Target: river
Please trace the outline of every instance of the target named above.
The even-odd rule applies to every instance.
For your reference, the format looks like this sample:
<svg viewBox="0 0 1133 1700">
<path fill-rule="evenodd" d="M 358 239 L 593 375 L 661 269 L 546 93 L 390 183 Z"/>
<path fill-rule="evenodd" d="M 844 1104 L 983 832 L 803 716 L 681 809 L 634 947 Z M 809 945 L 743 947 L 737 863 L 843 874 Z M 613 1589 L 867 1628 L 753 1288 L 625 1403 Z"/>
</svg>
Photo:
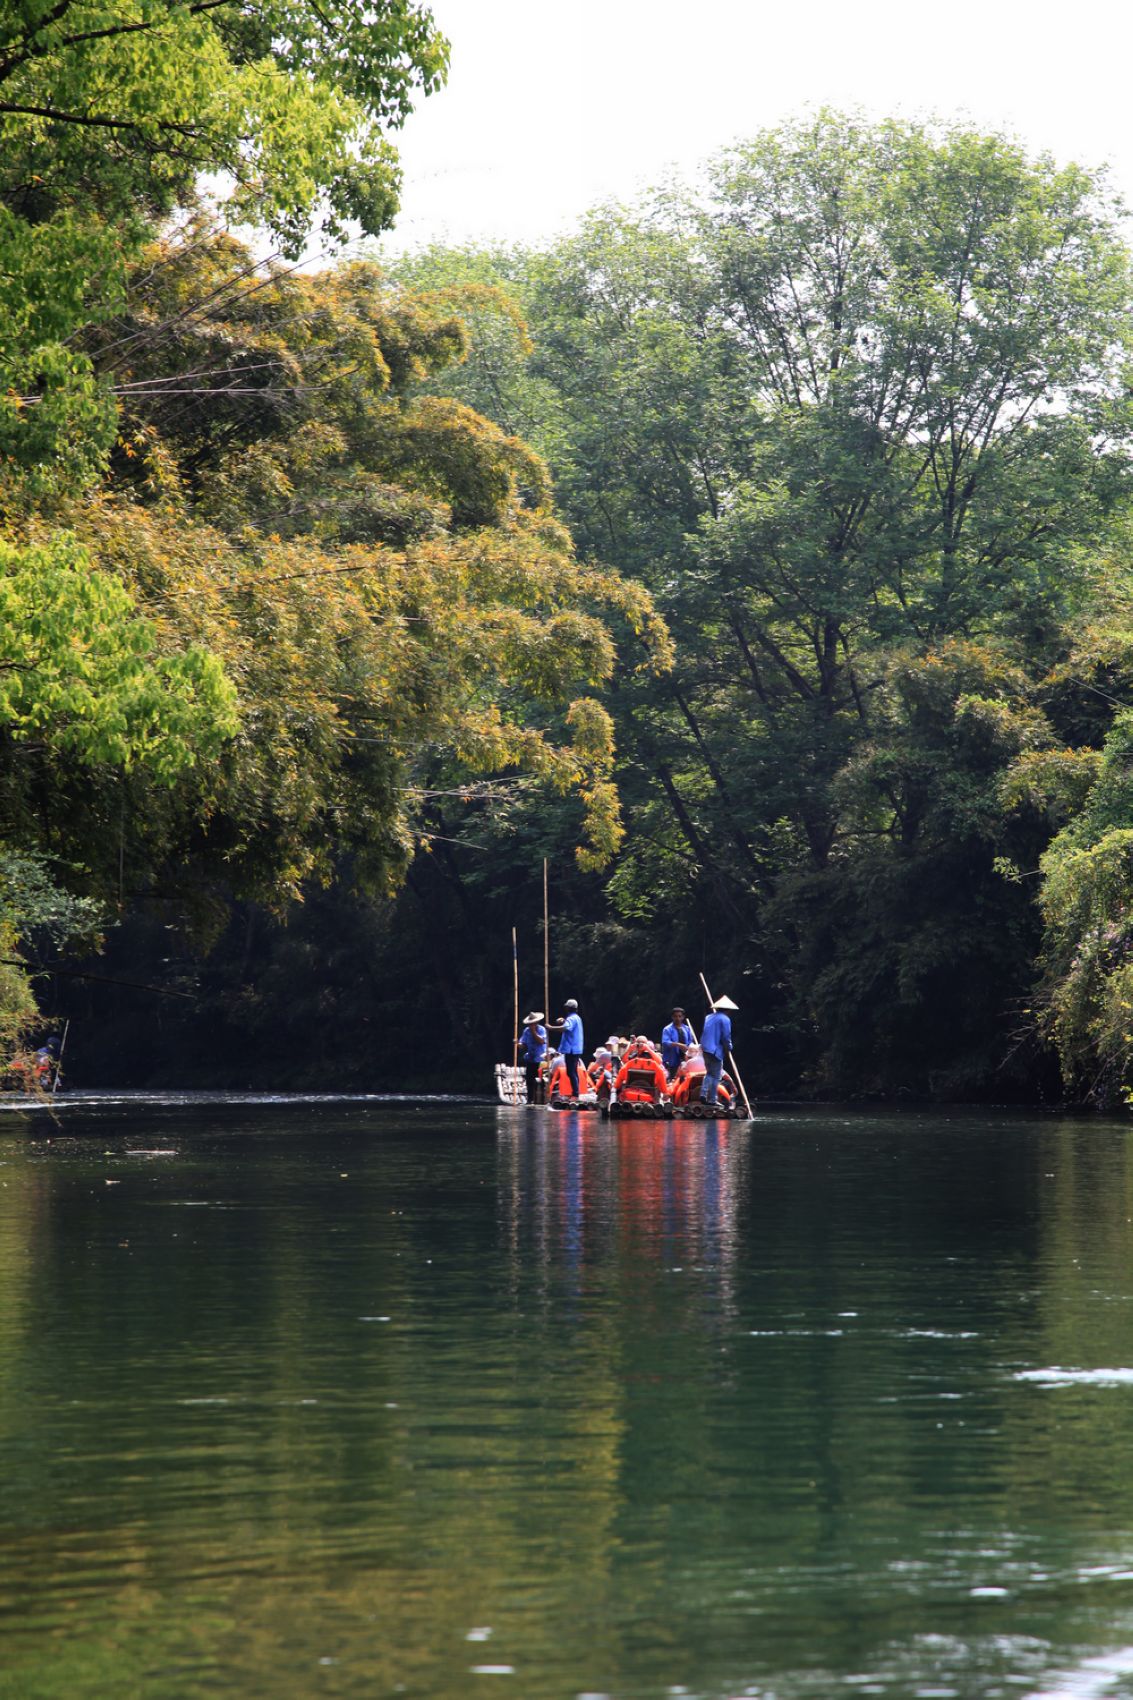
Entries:
<svg viewBox="0 0 1133 1700">
<path fill-rule="evenodd" d="M 171 1100 L 67 1102 L 56 1115 L 8 1109 L 0 1118 L 0 1688 L 4 1700 L 513 1696 L 515 1700 L 759 1696 L 763 1700 L 1133 1696 L 1133 1136 L 1127 1123 L 977 1114 L 763 1113 L 750 1125 L 620 1123 L 459 1103 Z"/>
</svg>

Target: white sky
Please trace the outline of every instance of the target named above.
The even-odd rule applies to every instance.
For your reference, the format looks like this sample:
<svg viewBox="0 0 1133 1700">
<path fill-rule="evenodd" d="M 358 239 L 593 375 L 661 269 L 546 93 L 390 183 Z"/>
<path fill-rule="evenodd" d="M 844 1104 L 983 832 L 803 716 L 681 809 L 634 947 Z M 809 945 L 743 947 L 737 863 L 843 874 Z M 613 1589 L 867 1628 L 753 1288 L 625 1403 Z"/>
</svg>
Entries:
<svg viewBox="0 0 1133 1700">
<path fill-rule="evenodd" d="M 402 214 L 388 247 L 414 247 L 436 240 L 536 240 L 571 226 L 586 208 L 607 197 L 632 199 L 636 190 L 663 177 L 672 163 L 689 171 L 718 148 L 812 105 L 860 106 L 873 115 L 963 114 L 984 125 L 1014 131 L 1032 148 L 1089 165 L 1110 164 L 1116 185 L 1133 202 L 1133 9 L 1128 0 L 953 0 L 948 6 L 907 0 L 783 0 L 773 7 L 736 0 L 699 0 L 679 6 L 640 0 L 433 0 L 433 14 L 453 44 L 448 88 L 422 102 L 396 140 L 405 172 Z"/>
</svg>

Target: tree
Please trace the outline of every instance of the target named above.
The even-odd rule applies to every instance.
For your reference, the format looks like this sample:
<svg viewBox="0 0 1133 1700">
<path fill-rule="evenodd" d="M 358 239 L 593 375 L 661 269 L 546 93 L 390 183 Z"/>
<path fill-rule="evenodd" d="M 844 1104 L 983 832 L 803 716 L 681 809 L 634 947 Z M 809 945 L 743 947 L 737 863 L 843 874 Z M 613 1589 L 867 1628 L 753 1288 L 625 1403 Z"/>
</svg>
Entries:
<svg viewBox="0 0 1133 1700">
<path fill-rule="evenodd" d="M 115 226 L 143 214 L 162 216 L 191 198 L 200 172 L 227 173 L 234 187 L 228 203 L 233 216 L 250 213 L 297 254 L 319 204 L 331 235 L 355 220 L 371 233 L 387 225 L 396 209 L 397 159 L 382 133 L 403 123 L 417 89 L 429 94 L 444 81 L 449 51 L 427 8 L 411 0 L 387 0 L 363 9 L 339 0 L 269 0 L 251 10 L 234 0 L 121 0 L 110 6 L 91 0 L 20 0 L 0 26 L 0 130 L 5 206 L 35 227 L 70 210 L 82 218 L 91 203 Z"/>
<path fill-rule="evenodd" d="M 1047 826 L 1047 848 L 1038 860 L 1040 906 L 1044 923 L 1041 976 L 1033 1001 L 1036 1027 L 1057 1049 L 1067 1090 L 1079 1099 L 1103 1106 L 1127 1099 L 1133 1082 L 1133 801 L 1128 778 L 1133 723 L 1126 705 L 1133 682 L 1133 601 L 1130 594 L 1128 525 L 1120 528 L 1112 547 L 1091 563 L 1097 585 L 1090 618 L 1079 623 L 1064 657 L 1043 684 L 1047 715 L 1060 737 L 1052 749 L 1021 756 L 1004 776 L 1004 796 L 1011 810 L 1042 816 Z"/>
<path fill-rule="evenodd" d="M 1043 845 L 1038 821 L 1005 814 L 998 785 L 1019 754 L 1058 740 L 1031 719 L 1093 591 L 1087 564 L 1126 497 L 1129 260 L 1104 181 L 963 125 L 869 124 L 827 111 L 762 135 L 717 160 L 701 193 L 669 190 L 637 214 L 606 208 L 549 254 L 493 259 L 497 280 L 513 283 L 535 346 L 520 382 L 506 366 L 508 404 L 554 393 L 546 424 L 555 487 L 580 548 L 643 580 L 655 593 L 677 644 L 677 667 L 661 681 L 624 679 L 613 699 L 629 834 L 610 892 L 648 952 L 641 922 L 675 910 L 664 953 L 691 966 L 706 946 L 734 977 L 755 966 L 747 1001 L 796 1043 L 795 1062 L 829 1084 L 913 1087 L 983 1080 L 1017 1020 L 1038 935 L 1024 896 L 994 873 L 997 859 L 1032 861 Z M 965 963 L 995 964 L 980 1016 L 932 1021 L 931 1010 L 964 1008 Z M 427 261 L 417 279 L 452 289 L 452 259 Z M 964 657 L 979 653 L 983 680 L 974 691 Z"/>
<path fill-rule="evenodd" d="M 205 932 L 236 896 L 282 907 L 347 866 L 356 885 L 384 892 L 425 844 L 432 791 L 517 770 L 582 805 L 580 860 L 603 864 L 621 837 L 609 717 L 589 691 L 610 675 L 619 625 L 645 643 L 646 665 L 665 666 L 667 638 L 645 592 L 575 560 L 537 454 L 465 405 L 438 396 L 409 399 L 406 388 L 463 355 L 466 334 L 452 311 L 394 296 L 368 264 L 301 279 L 293 265 L 315 227 L 329 245 L 386 227 L 396 207 L 398 168 L 385 134 L 446 74 L 447 47 L 424 6 L 402 0 L 371 7 L 283 0 L 250 10 L 234 0 L 27 0 L 0 24 L 0 520 L 0 600 L 8 634 L 0 654 L 0 835 L 8 848 L 4 939 L 9 948 L 36 923 L 22 866 L 65 870 L 66 883 L 124 913 L 133 898 L 166 902 Z M 231 218 L 253 220 L 279 244 L 266 260 L 224 236 L 196 209 L 203 172 Z"/>
<path fill-rule="evenodd" d="M 463 353 L 463 327 L 450 313 L 388 286 L 375 266 L 351 264 L 305 279 L 280 266 L 250 277 L 246 251 L 223 234 L 200 232 L 146 252 L 123 312 L 87 340 L 99 373 L 114 372 L 123 411 L 107 489 L 61 510 L 79 539 L 78 584 L 108 595 L 121 616 L 135 608 L 164 677 L 181 680 L 203 665 L 221 693 L 195 740 L 201 757 L 178 768 L 155 740 L 144 763 L 94 737 L 99 725 L 122 723 L 111 676 L 96 678 L 79 743 L 66 728 L 32 760 L 10 760 L 0 827 L 7 840 L 86 867 L 89 888 L 122 911 L 145 900 L 208 936 L 239 897 L 282 911 L 310 885 L 347 874 L 357 888 L 384 894 L 400 883 L 413 856 L 433 843 L 435 793 L 499 800 L 515 776 L 573 802 L 573 824 L 583 865 L 603 866 L 621 838 L 609 716 L 590 692 L 611 675 L 618 639 L 639 648 L 632 664 L 664 669 L 668 638 L 644 589 L 577 561 L 551 505 L 545 468 L 530 449 L 460 403 L 408 396 L 411 383 Z M 29 519 L 26 545 L 45 558 L 51 530 Z"/>
<path fill-rule="evenodd" d="M 134 597 L 116 575 L 93 567 L 88 553 L 71 537 L 59 535 L 20 549 L 0 538 L 0 813 L 4 843 L 43 847 L 54 776 L 69 768 L 88 774 L 143 772 L 150 783 L 167 790 L 184 775 L 215 758 L 236 730 L 235 693 L 216 656 L 192 643 L 175 654 L 161 654 L 155 625 L 140 614 Z M 17 955 L 22 941 L 46 933 L 54 945 L 91 940 L 99 914 L 98 906 L 59 887 L 42 855 L 0 853 L 0 1040 L 10 1046 L 35 1013 L 34 997 Z M 73 843 L 76 857 L 89 853 L 81 839 Z M 69 872 L 82 878 L 90 870 L 81 862 Z"/>
<path fill-rule="evenodd" d="M 389 226 L 397 207 L 398 168 L 385 132 L 403 122 L 416 90 L 428 93 L 444 81 L 448 50 L 427 9 L 409 0 L 358 8 L 347 0 L 274 0 L 254 8 L 225 0 L 22 0 L 0 19 L 0 358 L 0 509 L 78 487 L 95 475 L 113 438 L 116 409 L 73 340 L 84 326 L 115 310 L 122 297 L 125 266 L 157 221 L 194 202 L 202 173 L 224 187 L 229 218 L 256 223 L 273 234 L 282 253 L 296 257 L 316 222 L 332 245 L 355 224 L 372 233 Z"/>
</svg>

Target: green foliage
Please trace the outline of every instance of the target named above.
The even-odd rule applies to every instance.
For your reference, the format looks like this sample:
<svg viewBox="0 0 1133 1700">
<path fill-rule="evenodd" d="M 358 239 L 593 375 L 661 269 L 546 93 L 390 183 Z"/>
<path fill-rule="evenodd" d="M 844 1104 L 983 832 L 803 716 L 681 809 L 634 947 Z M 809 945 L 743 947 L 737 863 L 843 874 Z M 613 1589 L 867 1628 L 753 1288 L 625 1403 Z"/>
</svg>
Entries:
<svg viewBox="0 0 1133 1700">
<path fill-rule="evenodd" d="M 23 370 L 30 375 L 31 394 L 21 395 L 13 389 L 0 398 L 0 509 L 24 509 L 31 503 L 68 493 L 90 483 L 101 470 L 114 437 L 116 412 L 111 399 L 99 388 L 86 357 L 59 344 L 45 344 L 31 349 L 23 360 Z M 9 368 L 10 381 L 19 375 Z"/>
<path fill-rule="evenodd" d="M 1044 1027 L 1058 1047 L 1065 1076 L 1089 1097 L 1103 1103 L 1115 1101 L 1133 1081 L 1133 793 L 1128 780 L 1133 749 L 1133 712 L 1124 709 L 1116 715 L 1095 768 L 1096 775 L 1081 807 L 1054 839 L 1042 860 L 1041 902 L 1046 926 L 1045 977 L 1040 1006 Z"/>
<path fill-rule="evenodd" d="M 98 942 L 102 908 L 91 899 L 76 896 L 58 885 L 49 871 L 49 865 L 42 856 L 4 853 L 0 855 L 0 926 L 7 927 L 9 947 L 18 938 L 34 933 L 43 935 L 59 948 L 79 943 L 94 944 Z"/>
<path fill-rule="evenodd" d="M 7 920 L 0 920 L 0 1047 L 7 1056 L 25 1042 L 28 1030 L 38 1014 L 33 988 L 16 954 L 19 940 L 18 929 Z"/>
<path fill-rule="evenodd" d="M 56 716 L 39 760 L 10 763 L 0 827 L 18 842 L 40 842 L 36 827 L 50 801 L 49 853 L 87 865 L 91 887 L 119 903 L 155 892 L 204 937 L 217 931 L 233 893 L 282 909 L 347 865 L 357 886 L 386 893 L 433 839 L 427 797 L 480 776 L 526 775 L 552 794 L 573 798 L 580 860 L 599 867 L 615 852 L 621 833 L 611 720 L 585 692 L 611 677 L 619 641 L 635 646 L 634 665 L 661 671 L 669 664 L 668 636 L 645 589 L 575 560 L 569 536 L 551 509 L 545 467 L 525 445 L 462 404 L 404 392 L 465 353 L 464 331 L 447 307 L 391 288 L 373 264 L 348 264 L 308 279 L 275 267 L 256 277 L 246 249 L 203 226 L 145 251 L 117 317 L 88 337 L 95 364 L 116 368 L 124 405 L 104 496 L 59 509 L 80 542 L 70 545 L 32 520 L 13 559 L 36 573 L 36 612 L 57 647 L 69 633 L 84 661 L 79 675 L 12 672 L 13 712 L 25 737 Z M 159 682 L 215 691 L 197 727 L 175 721 L 172 701 L 137 752 L 123 742 Z M 38 634 L 14 609 L 10 629 L 22 668 Z M 114 668 L 148 667 L 151 695 Z M 33 706 L 19 696 L 24 678 L 37 681 Z M 116 632 L 123 654 L 110 648 L 99 621 Z M 187 398 L 182 371 L 203 380 Z M 84 712 L 66 718 L 80 690 Z"/>
<path fill-rule="evenodd" d="M 450 298 L 460 288 L 509 290 L 535 349 L 527 355 L 512 320 L 485 304 L 456 391 L 498 418 L 518 418 L 549 460 L 557 494 L 580 547 L 652 589 L 677 646 L 674 673 L 657 681 L 620 668 L 612 698 L 627 837 L 608 895 L 632 930 L 643 972 L 719 962 L 778 1036 L 776 1056 L 832 1089 L 971 1091 L 992 1080 L 1020 1025 L 1040 940 L 1029 880 L 1004 881 L 1005 864 L 1032 873 L 1051 833 L 1079 802 L 1111 710 L 1092 690 L 1119 690 L 1125 664 L 1097 565 L 1126 502 L 1130 265 L 1105 181 L 964 125 L 879 124 L 825 112 L 763 134 L 723 155 L 694 193 L 675 185 L 638 211 L 605 208 L 547 254 L 428 254 L 405 274 Z M 1017 1088 L 1027 1090 L 1036 1059 L 1017 1049 Z M 1095 672 L 1075 649 L 1093 628 Z"/>
<path fill-rule="evenodd" d="M 34 989 L 21 954 L 26 941 L 43 941 L 55 950 L 97 948 L 101 943 L 102 906 L 90 899 L 77 896 L 57 884 L 44 857 L 0 852 L 0 1052 L 6 1060 L 27 1042 L 29 1031 L 39 1014 Z"/>
<path fill-rule="evenodd" d="M 415 92 L 435 90 L 447 72 L 447 47 L 426 9 L 410 0 L 385 0 L 378 8 L 359 8 L 342 0 L 275 0 L 252 9 L 222 0 L 20 0 L 0 17 L 0 424 L 0 509 L 80 488 L 98 474 L 113 437 L 114 404 L 75 341 L 82 330 L 116 311 L 122 296 L 124 265 L 137 251 L 151 221 L 195 202 L 202 173 L 226 188 L 228 215 L 268 229 L 286 255 L 298 256 L 314 223 L 333 244 L 355 223 L 370 233 L 388 227 L 396 211 L 399 176 L 395 153 L 382 133 L 405 118 Z"/>
<path fill-rule="evenodd" d="M 1029 808 L 1046 814 L 1054 827 L 1079 814 L 1097 777 L 1100 753 L 1092 748 L 1024 750 L 1008 767 L 1000 787 L 1001 798 L 1008 809 Z"/>
<path fill-rule="evenodd" d="M 387 0 L 378 8 L 361 9 L 337 0 L 272 0 L 251 10 L 220 0 L 133 0 L 111 7 L 98 0 L 24 0 L 0 24 L 0 153 L 5 158 L 6 200 L 37 222 L 87 199 L 110 219 L 130 218 L 138 208 L 163 214 L 191 194 L 200 171 L 231 174 L 233 212 L 251 213 L 296 251 L 320 202 L 332 233 L 352 219 L 375 231 L 388 224 L 396 206 L 397 166 L 381 131 L 404 120 L 416 89 L 429 93 L 445 79 L 448 52 L 426 9 L 410 0 Z"/>
<path fill-rule="evenodd" d="M 139 762 L 159 781 L 169 783 L 202 760 L 208 760 L 236 730 L 235 694 L 217 658 L 196 645 L 177 655 L 159 655 L 154 625 L 138 615 L 134 599 L 117 578 L 93 568 L 87 552 L 64 534 L 43 545 L 20 548 L 0 539 L 0 728 L 7 730 L 12 758 L 18 761 L 22 747 L 33 743 L 49 755 L 66 754 L 90 766 L 107 765 L 128 771 Z"/>
<path fill-rule="evenodd" d="M 447 49 L 426 8 L 410 0 L 373 7 L 281 0 L 251 9 L 223 0 L 25 1 L 0 20 L 0 517 L 0 840 L 6 846 L 6 939 L 80 931 L 96 895 L 122 912 L 147 897 L 203 936 L 217 931 L 234 892 L 281 909 L 347 865 L 356 884 L 385 892 L 432 843 L 428 797 L 482 775 L 496 798 L 515 774 L 572 803 L 580 863 L 604 866 L 621 840 L 611 719 L 585 692 L 610 680 L 620 641 L 635 646 L 634 668 L 665 670 L 668 636 L 645 589 L 575 559 L 569 535 L 553 513 L 546 465 L 520 438 L 459 399 L 424 390 L 469 349 L 461 311 L 511 313 L 498 289 L 418 292 L 390 286 L 370 261 L 303 278 L 291 265 L 316 227 L 328 242 L 385 228 L 397 206 L 398 164 L 385 135 L 446 75 Z M 199 212 L 198 187 L 206 172 L 230 219 L 254 221 L 279 247 L 261 262 Z M 69 892 L 47 880 L 46 866 L 65 869 Z"/>
</svg>

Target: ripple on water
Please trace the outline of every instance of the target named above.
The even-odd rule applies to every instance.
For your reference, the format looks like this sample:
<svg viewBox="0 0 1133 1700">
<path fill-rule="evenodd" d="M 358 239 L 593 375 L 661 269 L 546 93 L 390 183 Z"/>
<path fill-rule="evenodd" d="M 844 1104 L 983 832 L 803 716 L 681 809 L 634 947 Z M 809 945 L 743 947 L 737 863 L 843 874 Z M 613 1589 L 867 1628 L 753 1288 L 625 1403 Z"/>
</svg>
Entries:
<svg viewBox="0 0 1133 1700">
<path fill-rule="evenodd" d="M 1052 1387 L 1075 1386 L 1079 1385 L 1101 1387 L 1133 1386 L 1133 1368 L 1118 1367 L 1089 1369 L 1070 1369 L 1053 1366 L 1046 1368 L 1018 1371 L 1014 1374 L 1014 1380 Z"/>
<path fill-rule="evenodd" d="M 1076 1666 L 1056 1672 L 1044 1682 L 1042 1689 L 1029 1691 L 1023 1700 L 1101 1700 L 1127 1690 L 1128 1681 L 1133 1674 L 1133 1646 L 1086 1658 Z"/>
</svg>

